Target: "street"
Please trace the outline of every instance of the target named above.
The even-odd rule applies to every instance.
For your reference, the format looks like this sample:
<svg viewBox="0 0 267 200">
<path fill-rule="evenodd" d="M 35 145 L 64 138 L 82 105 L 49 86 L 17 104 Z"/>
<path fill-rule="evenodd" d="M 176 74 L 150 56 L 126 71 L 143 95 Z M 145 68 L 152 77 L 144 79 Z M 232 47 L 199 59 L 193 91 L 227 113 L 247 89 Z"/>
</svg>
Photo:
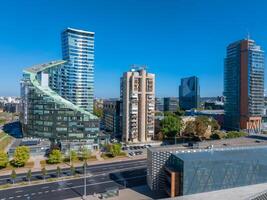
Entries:
<svg viewBox="0 0 267 200">
<path fill-rule="evenodd" d="M 146 184 L 146 161 L 144 160 L 134 161 L 126 161 L 118 163 L 112 163 L 90 166 L 87 169 L 88 174 L 87 181 L 87 195 L 97 193 L 105 192 L 107 188 L 114 187 L 123 188 L 137 186 Z M 56 182 L 48 183 L 37 185 L 33 185 L 16 188 L 13 188 L 0 191 L 0 200 L 23 199 L 30 199 L 47 200 L 45 199 L 54 200 L 58 200 L 82 196 L 83 194 L 84 183 L 84 179 L 82 178 L 71 180 L 64 180 L 63 176 L 61 181 Z"/>
</svg>

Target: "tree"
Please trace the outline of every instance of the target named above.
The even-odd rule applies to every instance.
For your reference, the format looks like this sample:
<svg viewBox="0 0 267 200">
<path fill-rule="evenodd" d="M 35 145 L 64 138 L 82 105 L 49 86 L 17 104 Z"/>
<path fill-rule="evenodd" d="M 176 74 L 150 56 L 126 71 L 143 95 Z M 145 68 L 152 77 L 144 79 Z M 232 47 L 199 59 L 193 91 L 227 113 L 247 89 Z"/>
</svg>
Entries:
<svg viewBox="0 0 267 200">
<path fill-rule="evenodd" d="M 208 127 L 210 124 L 210 119 L 206 116 L 197 116 L 195 120 L 195 125 L 196 131 L 195 131 L 198 137 L 201 138 L 205 138 L 210 136 L 206 136 L 206 134 Z"/>
<path fill-rule="evenodd" d="M 74 166 L 72 165 L 71 164 L 70 171 L 72 176 L 74 176 L 76 174 L 76 170 Z"/>
<path fill-rule="evenodd" d="M 181 126 L 181 122 L 180 118 L 176 117 L 172 115 L 167 115 L 161 122 L 161 131 L 163 134 L 165 139 L 166 138 L 174 138 L 180 131 Z"/>
<path fill-rule="evenodd" d="M 185 115 L 185 111 L 180 109 L 179 107 L 175 112 L 175 115 L 178 116 L 184 116 Z"/>
<path fill-rule="evenodd" d="M 14 169 L 13 169 L 11 174 L 11 178 L 13 182 L 14 185 L 15 182 L 15 178 L 16 180 L 17 175 Z"/>
<path fill-rule="evenodd" d="M 61 162 L 62 160 L 62 154 L 60 150 L 56 149 L 54 149 L 49 155 L 47 162 L 50 164 L 57 164 Z"/>
<path fill-rule="evenodd" d="M 216 130 L 217 131 L 213 131 L 215 132 L 210 136 L 210 139 L 216 140 L 221 139 L 224 137 L 224 132 Z"/>
<path fill-rule="evenodd" d="M 73 150 L 70 151 L 70 156 L 71 162 L 76 161 L 78 159 L 77 152 Z"/>
<path fill-rule="evenodd" d="M 57 173 L 57 177 L 60 177 L 61 173 L 61 169 L 58 165 L 57 167 L 56 172 Z"/>
<path fill-rule="evenodd" d="M 14 157 L 12 161 L 12 164 L 17 167 L 21 167 L 24 166 L 30 157 L 30 151 L 29 147 L 24 146 L 20 146 L 16 148 L 14 153 Z"/>
<path fill-rule="evenodd" d="M 81 151 L 81 159 L 85 162 L 91 157 L 91 153 L 90 150 L 85 147 L 83 147 Z"/>
<path fill-rule="evenodd" d="M 2 151 L 0 151 L 0 169 L 3 168 L 5 168 L 7 166 L 9 159 L 8 158 L 8 154 L 6 152 Z"/>
<path fill-rule="evenodd" d="M 186 123 L 185 128 L 183 132 L 184 135 L 190 137 L 194 137 L 196 133 L 196 131 L 195 122 L 193 121 L 189 121 L 187 122 Z"/>
<path fill-rule="evenodd" d="M 45 179 L 47 172 L 45 167 L 43 167 L 41 171 L 42 173 L 43 179 L 45 182 Z"/>
<path fill-rule="evenodd" d="M 27 176 L 27 178 L 29 182 L 29 184 L 32 176 L 31 169 L 29 169 L 26 176 Z"/>
<path fill-rule="evenodd" d="M 93 113 L 95 115 L 100 118 L 104 117 L 103 116 L 103 109 L 102 109 L 98 107 L 94 106 Z"/>
<path fill-rule="evenodd" d="M 114 157 L 118 156 L 121 152 L 121 144 L 119 143 L 114 143 L 116 144 L 111 144 L 110 147 L 109 151 L 112 155 Z"/>
</svg>

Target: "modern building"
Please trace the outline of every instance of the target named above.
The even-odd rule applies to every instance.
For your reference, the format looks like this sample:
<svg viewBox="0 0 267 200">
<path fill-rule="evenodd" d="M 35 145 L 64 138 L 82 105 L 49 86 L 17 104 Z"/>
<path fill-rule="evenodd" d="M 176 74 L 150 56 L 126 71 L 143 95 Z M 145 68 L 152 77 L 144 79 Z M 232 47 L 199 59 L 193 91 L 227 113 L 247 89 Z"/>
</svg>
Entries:
<svg viewBox="0 0 267 200">
<path fill-rule="evenodd" d="M 164 97 L 164 111 L 173 112 L 177 111 L 177 110 L 179 107 L 178 98 L 174 97 Z"/>
<path fill-rule="evenodd" d="M 183 78 L 182 77 L 181 82 L 179 88 L 179 105 L 181 109 L 185 110 L 189 110 L 195 108 L 199 108 L 200 106 L 200 90 L 199 81 L 198 77 L 194 76 L 191 77 Z"/>
<path fill-rule="evenodd" d="M 158 112 L 163 112 L 164 110 L 164 99 L 162 98 L 155 98 L 155 111 Z"/>
<path fill-rule="evenodd" d="M 260 132 L 261 122 L 261 118 L 263 114 L 264 104 L 264 52 L 260 46 L 256 45 L 255 41 L 248 39 L 244 39 L 230 44 L 227 48 L 227 54 L 225 59 L 224 72 L 224 82 L 225 110 L 225 128 L 232 130 L 237 130 L 241 129 L 250 132 Z"/>
<path fill-rule="evenodd" d="M 143 67 L 139 69 L 133 69 L 130 71 L 124 73 L 121 79 L 121 89 L 122 111 L 122 140 L 127 143 L 147 142 L 153 139 L 154 133 L 154 123 L 155 101 L 155 75 L 147 72 Z"/>
<path fill-rule="evenodd" d="M 121 101 L 119 100 L 104 100 L 103 107 L 103 124 L 105 131 L 109 132 L 113 136 L 117 138 L 121 138 L 121 113 Z"/>
<path fill-rule="evenodd" d="M 147 181 L 148 185 L 152 191 L 164 193 L 171 197 L 218 190 L 243 186 L 261 183 L 267 183 L 267 137 L 262 135 L 231 139 L 215 140 L 196 143 L 192 143 L 168 146 L 154 147 L 148 149 L 148 155 L 147 159 L 148 163 L 147 174 Z"/>
<path fill-rule="evenodd" d="M 57 70 L 66 64 L 66 61 L 55 61 L 24 69 L 23 78 L 21 82 L 21 103 L 22 105 L 21 120 L 24 136 L 29 137 L 47 138 L 51 140 L 66 140 L 70 141 L 74 140 L 79 141 L 83 140 L 84 141 L 97 149 L 99 128 L 99 122 L 98 118 L 86 110 L 76 105 L 59 95 L 53 88 L 57 88 L 57 76 Z"/>
<path fill-rule="evenodd" d="M 94 87 L 94 32 L 90 32 L 86 31 L 68 28 L 62 32 L 62 50 L 63 60 L 67 61 L 58 71 L 57 73 L 60 78 L 59 85 L 57 91 L 62 97 L 83 109 L 93 113 Z"/>
</svg>

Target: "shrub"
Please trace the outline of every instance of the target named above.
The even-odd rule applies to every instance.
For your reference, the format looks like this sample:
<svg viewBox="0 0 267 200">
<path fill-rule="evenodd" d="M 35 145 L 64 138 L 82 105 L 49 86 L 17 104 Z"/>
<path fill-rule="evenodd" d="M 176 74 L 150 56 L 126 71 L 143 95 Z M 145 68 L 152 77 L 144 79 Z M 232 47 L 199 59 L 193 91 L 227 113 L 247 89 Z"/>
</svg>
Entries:
<svg viewBox="0 0 267 200">
<path fill-rule="evenodd" d="M 62 155 L 60 150 L 54 149 L 49 155 L 47 162 L 47 163 L 52 164 L 57 164 L 61 162 L 62 160 Z"/>
<path fill-rule="evenodd" d="M 3 168 L 5 168 L 7 166 L 9 159 L 8 161 L 8 156 L 6 152 L 2 151 L 0 151 L 0 169 Z"/>
<path fill-rule="evenodd" d="M 14 155 L 14 157 L 11 163 L 13 165 L 16 167 L 20 167 L 24 166 L 26 162 L 27 162 L 30 157 L 30 152 L 29 147 L 24 146 L 20 146 L 16 148 Z"/>
</svg>

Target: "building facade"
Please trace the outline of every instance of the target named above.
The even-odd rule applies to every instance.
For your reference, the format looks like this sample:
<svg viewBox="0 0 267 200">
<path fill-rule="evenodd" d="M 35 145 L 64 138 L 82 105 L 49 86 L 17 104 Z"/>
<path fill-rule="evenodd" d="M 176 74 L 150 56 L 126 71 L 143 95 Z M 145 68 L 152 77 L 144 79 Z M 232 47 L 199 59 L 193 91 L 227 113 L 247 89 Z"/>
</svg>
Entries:
<svg viewBox="0 0 267 200">
<path fill-rule="evenodd" d="M 205 141 L 197 143 L 193 143 L 155 147 L 149 148 L 147 152 L 147 184 L 152 191 L 159 192 L 166 194 L 171 197 L 186 195 L 197 193 L 217 190 L 242 186 L 261 183 L 267 183 L 267 175 L 266 177 L 267 164 L 266 160 L 267 142 L 265 135 L 259 135 L 257 138 L 257 142 L 255 142 L 255 136 L 231 139 Z"/>
<path fill-rule="evenodd" d="M 155 74 L 147 73 L 144 68 L 141 68 L 137 70 L 132 70 L 123 74 L 123 76 L 121 79 L 121 89 L 122 111 L 122 140 L 127 143 L 145 142 L 149 141 L 153 138 L 154 134 L 154 123 L 155 101 Z"/>
<path fill-rule="evenodd" d="M 176 112 L 179 107 L 178 102 L 178 98 L 174 97 L 164 97 L 164 111 L 171 112 Z"/>
<path fill-rule="evenodd" d="M 198 77 L 194 76 L 191 77 L 183 78 L 182 77 L 181 82 L 179 88 L 179 105 L 181 109 L 185 110 L 189 110 L 195 108 L 195 109 L 200 107 L 200 90 L 199 81 Z"/>
<path fill-rule="evenodd" d="M 62 50 L 63 60 L 67 61 L 60 69 L 59 67 L 58 75 L 60 78 L 59 85 L 57 91 L 61 96 L 74 104 L 90 112 L 93 112 L 94 88 L 94 32 L 90 32 L 86 31 L 69 28 L 63 31 L 61 35 L 62 43 Z"/>
<path fill-rule="evenodd" d="M 224 105 L 225 113 L 225 128 L 235 130 L 242 129 L 251 132 L 260 132 L 261 122 L 261 118 L 263 114 L 264 102 L 264 52 L 253 40 L 245 39 L 230 44 L 227 48 L 227 54 L 225 59 L 224 72 L 224 85 L 225 107 Z"/>
<path fill-rule="evenodd" d="M 105 131 L 109 132 L 113 136 L 117 138 L 121 138 L 121 101 L 119 100 L 104 100 L 103 107 L 103 124 Z"/>
<path fill-rule="evenodd" d="M 82 140 L 90 144 L 96 148 L 98 143 L 99 123 L 98 118 L 89 112 L 67 100 L 61 96 L 54 90 L 51 88 L 55 88 L 55 81 L 58 68 L 61 68 L 67 61 L 55 61 L 52 62 L 34 66 L 30 68 L 24 69 L 23 78 L 21 82 L 21 100 L 22 110 L 20 119 L 22 126 L 24 136 L 29 137 L 47 138 L 53 140 L 69 140 L 67 141 L 76 140 Z"/>
</svg>

